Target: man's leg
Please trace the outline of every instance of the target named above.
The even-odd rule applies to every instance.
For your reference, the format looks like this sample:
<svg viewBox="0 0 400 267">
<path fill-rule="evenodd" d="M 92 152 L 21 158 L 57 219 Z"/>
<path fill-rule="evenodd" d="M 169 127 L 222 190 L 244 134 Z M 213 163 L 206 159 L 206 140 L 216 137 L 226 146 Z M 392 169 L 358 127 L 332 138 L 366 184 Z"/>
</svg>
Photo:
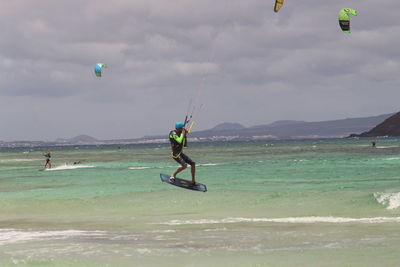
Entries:
<svg viewBox="0 0 400 267">
<path fill-rule="evenodd" d="M 191 165 L 191 171 L 192 179 L 192 183 L 195 183 L 195 173 L 196 171 L 195 162 L 188 157 L 187 155 L 182 153 L 181 156 L 184 161 L 188 164 Z"/>
<path fill-rule="evenodd" d="M 192 179 L 192 183 L 196 183 L 195 180 L 195 178 L 196 166 L 194 162 L 191 166 L 191 171 Z"/>
<path fill-rule="evenodd" d="M 187 166 L 186 164 L 184 165 L 183 165 L 176 170 L 176 172 L 171 176 L 176 177 L 176 175 L 188 167 Z"/>
<path fill-rule="evenodd" d="M 179 156 L 179 157 L 173 159 L 177 162 L 182 166 L 178 168 L 172 176 L 173 178 L 170 180 L 174 180 L 174 179 L 178 173 L 179 173 L 185 169 L 187 168 L 187 164 L 186 163 L 182 157 L 183 156 Z"/>
</svg>

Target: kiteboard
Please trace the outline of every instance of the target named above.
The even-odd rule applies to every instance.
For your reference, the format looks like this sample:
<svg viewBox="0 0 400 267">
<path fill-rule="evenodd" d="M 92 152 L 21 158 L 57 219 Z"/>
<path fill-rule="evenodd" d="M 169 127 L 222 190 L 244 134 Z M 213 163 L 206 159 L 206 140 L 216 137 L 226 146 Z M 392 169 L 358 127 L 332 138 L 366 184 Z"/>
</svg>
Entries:
<svg viewBox="0 0 400 267">
<path fill-rule="evenodd" d="M 164 182 L 168 183 L 175 186 L 191 190 L 198 191 L 206 192 L 208 190 L 207 189 L 206 185 L 199 183 L 194 184 L 190 181 L 175 177 L 174 181 L 169 178 L 172 176 L 164 174 L 160 174 L 161 181 Z"/>
</svg>

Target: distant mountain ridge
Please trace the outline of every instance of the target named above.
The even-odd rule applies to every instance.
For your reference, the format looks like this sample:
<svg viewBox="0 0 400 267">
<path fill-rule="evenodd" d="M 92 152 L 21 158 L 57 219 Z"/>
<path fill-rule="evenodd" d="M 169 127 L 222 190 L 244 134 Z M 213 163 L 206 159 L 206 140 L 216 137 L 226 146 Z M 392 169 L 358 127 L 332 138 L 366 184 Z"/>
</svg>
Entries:
<svg viewBox="0 0 400 267">
<path fill-rule="evenodd" d="M 72 138 L 66 139 L 59 138 L 55 141 L 57 142 L 74 143 L 94 143 L 100 141 L 95 138 L 87 135 L 79 135 L 77 136 Z"/>
<path fill-rule="evenodd" d="M 340 138 L 347 137 L 353 133 L 362 133 L 367 131 L 391 117 L 394 113 L 375 116 L 358 118 L 350 118 L 338 120 L 311 122 L 291 120 L 282 120 L 273 122 L 269 124 L 246 127 L 239 123 L 227 122 L 221 123 L 210 129 L 199 131 L 193 131 L 188 138 L 192 141 L 229 141 L 273 139 L 298 139 L 333 138 Z M 68 139 L 59 139 L 55 142 L 75 144 L 98 144 L 105 143 L 109 144 L 167 142 L 167 135 L 147 136 L 141 138 L 116 140 L 101 140 L 85 135 L 81 135 Z"/>
<path fill-rule="evenodd" d="M 287 120 L 279 120 L 281 121 L 276 121 L 272 123 L 265 125 L 258 125 L 250 127 L 251 128 L 261 128 L 266 126 L 271 127 L 282 126 L 287 125 L 291 125 L 303 123 L 307 123 L 305 121 Z"/>
<path fill-rule="evenodd" d="M 353 133 L 360 133 L 368 130 L 385 120 L 394 114 L 385 114 L 377 116 L 360 118 L 350 118 L 339 120 L 311 122 L 287 120 L 283 121 L 277 121 L 270 124 L 228 130 L 221 128 L 198 131 L 192 133 L 190 138 L 204 139 L 208 138 L 225 137 L 231 140 L 272 139 L 314 138 L 337 138 L 346 137 Z"/>
<path fill-rule="evenodd" d="M 245 129 L 246 127 L 238 123 L 222 123 L 220 124 L 209 130 L 219 131 L 222 130 L 236 130 Z"/>
</svg>

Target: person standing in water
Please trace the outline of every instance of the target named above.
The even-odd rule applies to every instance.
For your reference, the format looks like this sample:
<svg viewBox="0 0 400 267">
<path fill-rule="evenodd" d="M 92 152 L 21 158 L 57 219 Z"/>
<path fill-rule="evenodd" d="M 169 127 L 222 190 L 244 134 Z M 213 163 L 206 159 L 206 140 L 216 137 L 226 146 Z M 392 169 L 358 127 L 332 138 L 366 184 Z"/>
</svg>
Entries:
<svg viewBox="0 0 400 267">
<path fill-rule="evenodd" d="M 370 143 L 372 143 L 372 147 L 375 148 L 376 148 L 376 141 L 375 140 Z"/>
<path fill-rule="evenodd" d="M 177 174 L 187 168 L 187 164 L 191 166 L 192 183 L 194 184 L 196 183 L 195 178 L 195 163 L 188 156 L 183 153 L 183 149 L 186 145 L 186 138 L 188 131 L 184 127 L 184 122 L 177 122 L 175 125 L 175 130 L 172 130 L 169 135 L 169 139 L 171 144 L 172 154 L 173 159 L 178 162 L 181 166 L 171 175 L 170 180 L 173 182 Z"/>
<path fill-rule="evenodd" d="M 46 170 L 47 166 L 50 168 L 51 168 L 51 152 L 49 151 L 43 154 L 46 159 L 44 167 Z"/>
</svg>

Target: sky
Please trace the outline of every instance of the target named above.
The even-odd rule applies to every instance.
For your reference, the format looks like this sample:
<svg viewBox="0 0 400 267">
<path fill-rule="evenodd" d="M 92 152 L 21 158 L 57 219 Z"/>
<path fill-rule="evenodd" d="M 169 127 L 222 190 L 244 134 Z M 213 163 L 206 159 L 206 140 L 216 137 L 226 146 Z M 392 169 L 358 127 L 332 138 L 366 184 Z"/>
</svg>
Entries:
<svg viewBox="0 0 400 267">
<path fill-rule="evenodd" d="M 247 126 L 266 124 L 279 120 L 317 121 L 370 116 L 400 111 L 400 37 L 399 0 L 335 0 L 331 1 L 311 0 L 287 0 L 278 14 L 273 11 L 274 0 L 108 0 L 2 0 L 0 12 L 0 140 L 39 140 L 48 141 L 85 134 L 101 139 L 135 138 L 148 135 L 168 134 L 176 122 L 184 119 L 188 110 L 194 110 L 195 130 L 207 129 L 223 122 L 237 122 Z M 340 8 L 355 8 L 359 15 L 351 18 L 352 34 L 344 34 L 340 29 L 337 16 Z M 108 65 L 100 79 L 94 75 L 93 67 L 99 61 Z"/>
</svg>

